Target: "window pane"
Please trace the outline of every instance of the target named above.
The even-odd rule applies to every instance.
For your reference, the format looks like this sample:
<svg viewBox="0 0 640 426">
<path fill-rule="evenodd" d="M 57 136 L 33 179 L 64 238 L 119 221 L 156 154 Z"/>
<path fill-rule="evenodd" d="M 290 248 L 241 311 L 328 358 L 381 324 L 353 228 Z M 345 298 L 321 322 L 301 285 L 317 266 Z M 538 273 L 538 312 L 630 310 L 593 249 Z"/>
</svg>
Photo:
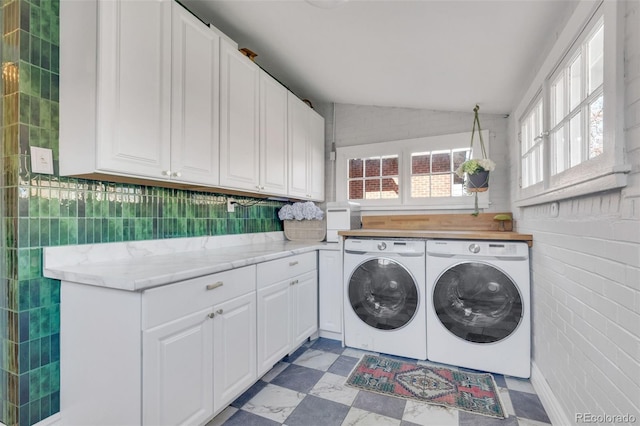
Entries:
<svg viewBox="0 0 640 426">
<path fill-rule="evenodd" d="M 565 83 L 564 73 L 561 74 L 552 87 L 552 98 L 551 102 L 552 108 L 552 121 L 554 126 L 562 120 L 566 114 L 564 104 L 564 81 Z M 540 133 L 535 133 L 534 137 L 538 135 Z M 534 129 L 535 132 L 539 129 Z M 535 125 L 537 126 L 537 119 Z"/>
<path fill-rule="evenodd" d="M 412 159 L 412 174 L 427 174 L 431 172 L 430 163 L 430 153 L 415 153 L 411 155 Z"/>
<path fill-rule="evenodd" d="M 370 179 L 365 181 L 365 199 L 380 199 L 380 179 Z"/>
<path fill-rule="evenodd" d="M 432 175 L 431 184 L 431 193 L 432 197 L 447 196 L 451 195 L 451 174 L 444 174 L 442 175 Z"/>
<path fill-rule="evenodd" d="M 399 189 L 398 182 L 397 178 L 382 178 L 382 188 L 381 197 L 387 199 L 394 199 L 399 197 Z"/>
<path fill-rule="evenodd" d="M 431 176 L 427 175 L 422 175 L 418 176 L 411 176 L 411 198 L 424 198 L 430 196 L 430 188 Z"/>
<path fill-rule="evenodd" d="M 569 137 L 570 143 L 570 168 L 578 164 L 582 161 L 582 122 L 581 120 L 582 114 L 578 112 L 570 121 Z"/>
<path fill-rule="evenodd" d="M 552 161 L 552 168 L 551 173 L 554 174 L 560 173 L 566 169 L 566 146 L 564 136 L 564 126 L 559 129 L 551 135 L 551 152 L 553 156 Z"/>
<path fill-rule="evenodd" d="M 364 183 L 362 180 L 357 180 L 353 181 L 349 181 L 349 199 L 352 200 L 356 200 L 363 199 L 363 195 Z"/>
<path fill-rule="evenodd" d="M 398 165 L 398 159 L 397 155 L 392 157 L 382 157 L 382 176 L 398 176 L 399 172 Z"/>
<path fill-rule="evenodd" d="M 589 107 L 589 158 L 593 158 L 603 153 L 603 96 L 599 96 Z"/>
<path fill-rule="evenodd" d="M 380 176 L 380 159 L 378 158 L 370 158 L 365 160 L 365 176 L 367 177 L 371 177 Z"/>
<path fill-rule="evenodd" d="M 588 44 L 588 58 L 589 86 L 588 85 L 589 94 L 599 87 L 603 82 L 603 24 L 589 41 Z"/>
<path fill-rule="evenodd" d="M 466 149 L 468 150 L 462 150 L 454 151 L 452 155 L 453 157 L 453 169 L 454 171 L 465 161 L 470 158 L 470 150 Z"/>
<path fill-rule="evenodd" d="M 432 158 L 432 169 L 433 173 L 442 173 L 451 172 L 451 157 L 450 152 L 439 152 L 437 153 L 433 153 Z"/>
<path fill-rule="evenodd" d="M 359 178 L 363 177 L 363 160 L 361 159 L 350 159 L 348 165 L 349 174 L 349 178 Z"/>
<path fill-rule="evenodd" d="M 582 69 L 582 59 L 580 54 L 574 61 L 571 65 L 569 69 L 570 79 L 570 110 L 572 110 L 579 105 L 583 98 L 581 93 Z"/>
</svg>

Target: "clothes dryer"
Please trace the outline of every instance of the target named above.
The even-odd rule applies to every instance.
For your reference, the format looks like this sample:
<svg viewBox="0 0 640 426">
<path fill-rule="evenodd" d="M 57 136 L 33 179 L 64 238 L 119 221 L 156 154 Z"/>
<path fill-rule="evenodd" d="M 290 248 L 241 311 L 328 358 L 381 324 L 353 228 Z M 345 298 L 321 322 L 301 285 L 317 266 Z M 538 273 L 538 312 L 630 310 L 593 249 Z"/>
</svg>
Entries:
<svg viewBox="0 0 640 426">
<path fill-rule="evenodd" d="M 428 358 L 431 361 L 524 378 L 530 377 L 530 285 L 528 244 L 521 242 L 485 241 L 458 241 L 430 240 L 427 244 L 426 274 L 427 278 L 427 336 Z"/>
<path fill-rule="evenodd" d="M 426 355 L 425 256 L 425 242 L 420 240 L 370 239 L 347 239 L 344 243 L 344 340 L 345 346 L 376 352 L 424 360 Z"/>
</svg>

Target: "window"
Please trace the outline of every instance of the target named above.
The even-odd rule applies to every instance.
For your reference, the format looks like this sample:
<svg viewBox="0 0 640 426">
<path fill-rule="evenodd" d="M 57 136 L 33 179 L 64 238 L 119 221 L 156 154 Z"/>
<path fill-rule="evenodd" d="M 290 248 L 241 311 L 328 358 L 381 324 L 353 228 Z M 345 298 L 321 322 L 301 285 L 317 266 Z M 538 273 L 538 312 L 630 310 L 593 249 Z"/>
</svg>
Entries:
<svg viewBox="0 0 640 426">
<path fill-rule="evenodd" d="M 551 78 L 550 99 L 550 148 L 551 153 L 550 168 L 551 175 L 555 175 L 603 153 L 603 63 L 604 47 L 603 40 L 604 28 L 603 19 L 600 18 L 592 30 L 576 47 L 568 59 Z"/>
<path fill-rule="evenodd" d="M 349 200 L 377 199 L 393 199 L 399 197 L 398 174 L 398 155 L 389 155 L 387 156 L 381 156 L 365 158 L 353 158 L 348 160 L 349 179 L 348 177 Z"/>
<path fill-rule="evenodd" d="M 617 29 L 623 17 L 618 2 L 602 1 L 595 5 L 585 1 L 578 4 L 573 14 L 514 115 L 519 118 L 518 135 L 520 143 L 520 191 L 516 206 L 525 206 L 588 194 L 625 186 L 629 167 L 624 164 L 622 129 L 623 101 L 619 87 L 622 82 L 622 52 L 623 40 Z"/>
<path fill-rule="evenodd" d="M 338 148 L 336 174 L 337 182 L 336 195 L 338 200 L 358 201 L 363 207 L 394 208 L 404 205 L 410 208 L 473 208 L 474 199 L 464 186 L 464 180 L 455 174 L 456 169 L 465 161 L 474 155 L 469 147 L 471 133 L 456 134 Z M 483 207 L 488 207 L 488 195 L 483 194 L 480 201 Z M 488 133 L 485 129 L 482 136 L 488 140 Z"/>
<path fill-rule="evenodd" d="M 527 187 L 542 181 L 543 177 L 543 152 L 544 148 L 543 141 L 543 118 L 542 99 L 538 99 L 522 121 L 521 132 L 521 146 L 522 156 L 521 160 L 522 180 L 521 187 Z"/>
</svg>

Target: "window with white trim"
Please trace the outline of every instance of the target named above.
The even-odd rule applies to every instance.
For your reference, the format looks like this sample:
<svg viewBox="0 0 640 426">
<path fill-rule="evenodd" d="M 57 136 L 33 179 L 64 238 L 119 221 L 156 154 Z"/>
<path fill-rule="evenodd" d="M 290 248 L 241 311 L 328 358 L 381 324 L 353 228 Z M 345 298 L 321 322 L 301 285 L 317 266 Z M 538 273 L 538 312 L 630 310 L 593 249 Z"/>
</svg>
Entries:
<svg viewBox="0 0 640 426">
<path fill-rule="evenodd" d="M 522 121 L 521 130 L 521 149 L 522 153 L 521 160 L 521 187 L 527 187 L 540 182 L 543 180 L 543 169 L 544 147 L 542 134 L 543 132 L 543 115 L 542 100 L 540 96 L 526 115 Z"/>
<path fill-rule="evenodd" d="M 619 88 L 622 83 L 623 35 L 619 34 L 618 28 L 624 18 L 618 2 L 601 1 L 598 5 L 584 0 L 579 4 L 539 72 L 522 103 L 514 112 L 519 119 L 518 136 L 520 143 L 520 190 L 516 206 L 524 206 L 583 195 L 625 186 L 628 167 L 624 163 L 622 120 L 624 104 Z"/>
<path fill-rule="evenodd" d="M 474 199 L 464 186 L 464 179 L 457 176 L 455 171 L 463 162 L 471 158 L 477 158 L 470 147 L 471 133 L 461 133 L 440 136 L 343 147 L 337 148 L 336 181 L 336 198 L 340 201 L 347 200 L 359 202 L 363 207 L 396 208 L 403 206 L 410 208 L 474 208 Z M 488 206 L 488 193 L 483 193 L 479 201 L 482 208 Z M 488 140 L 488 131 L 483 129 L 483 137 Z M 476 155 L 481 157 L 481 151 L 477 150 Z"/>
</svg>

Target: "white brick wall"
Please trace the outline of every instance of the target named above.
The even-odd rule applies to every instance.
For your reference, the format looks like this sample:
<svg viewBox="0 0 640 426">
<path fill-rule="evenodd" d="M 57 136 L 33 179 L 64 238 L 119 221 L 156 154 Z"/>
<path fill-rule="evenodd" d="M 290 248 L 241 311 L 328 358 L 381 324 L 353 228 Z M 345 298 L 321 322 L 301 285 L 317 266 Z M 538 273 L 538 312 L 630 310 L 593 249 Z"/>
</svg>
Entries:
<svg viewBox="0 0 640 426">
<path fill-rule="evenodd" d="M 335 104 L 335 141 L 337 147 L 342 147 L 363 144 L 467 132 L 471 132 L 473 123 L 473 105 L 469 105 L 470 112 L 449 112 L 417 109 L 368 106 L 344 104 Z M 490 114 L 483 114 L 481 105 L 480 121 L 482 128 L 490 131 L 490 139 L 488 143 L 489 156 L 498 164 L 491 177 L 490 206 L 486 211 L 508 211 L 510 207 L 508 175 L 509 176 L 507 139 L 508 135 L 508 119 L 502 115 Z M 333 129 L 332 105 L 322 106 L 317 109 L 325 118 L 327 154 L 330 150 Z M 335 170 L 327 155 L 327 171 L 325 192 L 327 201 L 335 201 Z"/>
<path fill-rule="evenodd" d="M 547 381 L 568 419 L 575 421 L 575 413 L 611 414 L 633 414 L 640 422 L 640 1 L 624 1 L 625 17 L 625 92 L 625 148 L 628 164 L 632 165 L 628 186 L 624 190 L 567 200 L 559 202 L 559 217 L 551 218 L 549 204 L 514 210 L 520 231 L 533 233 L 532 268 L 533 359 Z M 516 190 L 517 167 L 513 167 L 510 172 L 514 183 L 511 188 L 513 194 Z M 512 164 L 517 164 L 517 151 L 510 154 Z M 516 126 L 513 118 L 509 126 Z"/>
</svg>

